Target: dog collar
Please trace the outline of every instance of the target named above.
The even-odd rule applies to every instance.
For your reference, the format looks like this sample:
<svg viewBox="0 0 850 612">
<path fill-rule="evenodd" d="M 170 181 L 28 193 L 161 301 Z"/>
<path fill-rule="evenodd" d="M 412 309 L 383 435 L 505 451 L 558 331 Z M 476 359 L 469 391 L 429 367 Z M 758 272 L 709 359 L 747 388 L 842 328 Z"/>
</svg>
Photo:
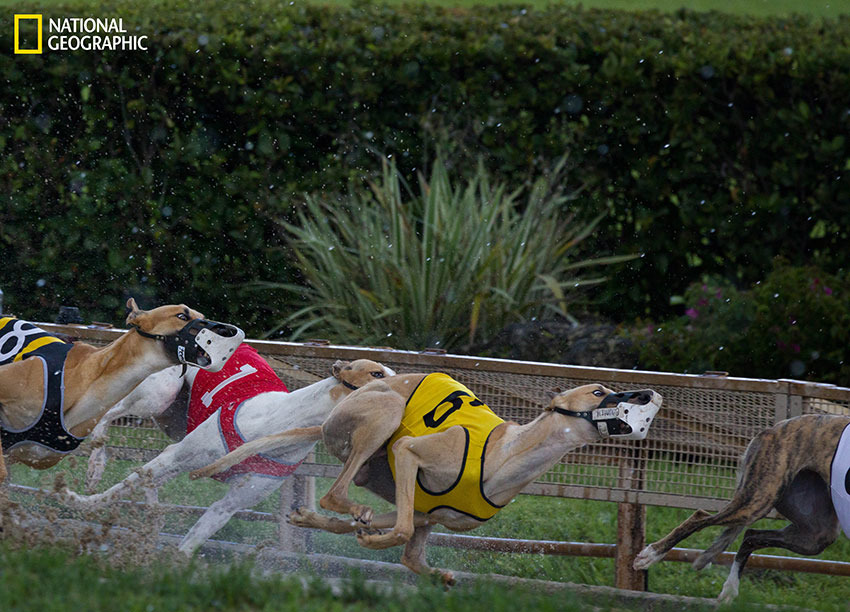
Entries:
<svg viewBox="0 0 850 612">
<path fill-rule="evenodd" d="M 360 388 L 344 380 L 341 380 L 342 384 L 347 388 L 355 391 L 359 389 Z"/>
<path fill-rule="evenodd" d="M 219 371 L 243 340 L 245 335 L 241 329 L 231 325 L 203 319 L 195 319 L 190 321 L 174 334 L 154 334 L 144 331 L 137 325 L 131 324 L 132 328 L 143 337 L 162 342 L 167 352 L 173 355 L 179 363 L 184 365 L 183 374 L 188 364 L 213 372 Z"/>
</svg>

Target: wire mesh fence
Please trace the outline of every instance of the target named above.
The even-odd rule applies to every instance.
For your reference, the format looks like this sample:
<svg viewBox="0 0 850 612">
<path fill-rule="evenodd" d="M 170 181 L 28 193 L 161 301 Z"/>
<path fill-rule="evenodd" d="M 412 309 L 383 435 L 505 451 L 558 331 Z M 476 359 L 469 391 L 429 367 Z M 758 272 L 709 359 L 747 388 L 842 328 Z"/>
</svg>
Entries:
<svg viewBox="0 0 850 612">
<path fill-rule="evenodd" d="M 548 403 L 547 390 L 567 389 L 591 382 L 600 382 L 617 391 L 650 387 L 661 394 L 665 400 L 644 442 L 606 440 L 569 452 L 561 461 L 526 488 L 526 493 L 692 508 L 717 509 L 733 494 L 738 459 L 756 433 L 785 418 L 806 413 L 850 414 L 850 389 L 800 381 L 747 379 L 713 375 L 704 376 L 571 366 L 374 348 L 334 346 L 319 342 L 299 344 L 265 341 L 250 342 L 269 362 L 291 391 L 327 377 L 335 360 L 376 359 L 400 373 L 444 371 L 466 385 L 502 418 L 522 424 L 533 420 Z M 110 441 L 115 456 L 138 460 L 149 459 L 170 442 L 152 421 L 126 417 L 112 426 Z M 307 475 L 334 476 L 339 463 L 320 446 L 300 470 Z M 121 331 L 48 326 L 97 344 L 113 340 Z"/>
</svg>

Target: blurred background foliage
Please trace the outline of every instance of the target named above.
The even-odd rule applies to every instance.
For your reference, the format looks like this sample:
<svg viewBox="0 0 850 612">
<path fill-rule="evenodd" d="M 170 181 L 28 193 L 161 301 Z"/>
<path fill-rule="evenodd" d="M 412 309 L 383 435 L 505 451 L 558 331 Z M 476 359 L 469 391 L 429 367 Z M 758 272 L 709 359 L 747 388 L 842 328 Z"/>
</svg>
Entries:
<svg viewBox="0 0 850 612">
<path fill-rule="evenodd" d="M 412 349 L 427 347 L 455 350 L 475 344 L 477 333 L 486 337 L 514 322 L 554 316 L 575 321 L 569 310 L 581 296 L 580 290 L 604 279 L 583 273 L 631 259 L 629 255 L 576 260 L 572 257 L 578 246 L 593 232 L 601 217 L 579 224 L 569 210 L 570 194 L 561 193 L 563 161 L 527 190 L 508 191 L 504 184 L 492 183 L 482 163 L 464 185 L 451 180 L 442 160 L 438 158 L 427 180 L 420 174 L 418 190 L 411 189 L 393 163 L 384 165 L 382 180 L 371 183 L 368 195 L 357 191 L 335 199 L 308 197 L 293 223 L 285 223 L 304 283 L 270 286 L 288 291 L 301 306 L 278 326 L 293 329 L 292 339 L 300 339 L 307 333 L 335 338 L 359 338 L 362 343 Z"/>
<path fill-rule="evenodd" d="M 52 320 L 60 305 L 79 305 L 85 318 L 121 322 L 127 295 L 138 296 L 143 307 L 183 300 L 216 319 L 237 322 L 255 336 L 275 330 L 284 337 L 302 328 L 305 318 L 280 323 L 317 296 L 305 263 L 296 259 L 296 229 L 316 210 L 337 202 L 374 202 L 384 162 L 391 159 L 399 185 L 433 181 L 438 149 L 458 192 L 482 171 L 507 194 L 523 189 L 510 214 L 520 222 L 536 183 L 548 177 L 555 192 L 576 196 L 560 205 L 574 235 L 597 222 L 595 231 L 569 251 L 571 263 L 606 256 L 640 255 L 604 271 L 608 280 L 582 299 L 586 310 L 621 322 L 674 320 L 685 308 L 672 302 L 705 277 L 745 292 L 767 279 L 779 254 L 791 269 L 819 266 L 818 278 L 845 278 L 848 252 L 850 146 L 845 135 L 850 121 L 850 18 L 736 16 L 718 13 L 595 10 L 570 7 L 489 6 L 486 11 L 415 5 L 326 6 L 287 2 L 214 0 L 203 4 L 178 2 L 35 3 L 27 9 L 49 16 L 120 16 L 131 30 L 150 36 L 148 53 L 47 52 L 42 55 L 0 55 L 0 286 L 6 293 L 6 308 L 33 320 Z M 505 319 L 473 308 L 462 324 L 441 319 L 456 337 L 493 335 Z M 342 342 L 361 343 L 376 333 L 378 321 L 400 325 L 402 318 L 355 319 Z M 536 289 L 509 317 L 540 316 L 541 293 Z M 400 206 L 415 206 L 422 191 L 399 189 Z M 538 223 L 537 230 L 557 243 L 561 226 Z M 444 330 L 426 329 L 418 342 L 450 338 Z M 0 29 L 0 48 L 12 48 L 12 27 Z M 556 182 L 550 171 L 565 157 L 567 161 Z M 845 284 L 835 283 L 833 296 L 839 304 Z M 565 272 L 552 287 L 573 278 Z"/>
<path fill-rule="evenodd" d="M 815 266 L 792 266 L 779 258 L 764 281 L 742 290 L 720 277 L 710 277 L 691 285 L 683 295 L 684 314 L 661 322 L 646 321 L 628 329 L 627 335 L 636 342 L 641 368 L 696 373 L 720 370 L 755 377 L 808 379 L 850 386 L 850 362 L 845 361 L 850 340 L 850 298 L 847 274 L 833 275 Z"/>
</svg>

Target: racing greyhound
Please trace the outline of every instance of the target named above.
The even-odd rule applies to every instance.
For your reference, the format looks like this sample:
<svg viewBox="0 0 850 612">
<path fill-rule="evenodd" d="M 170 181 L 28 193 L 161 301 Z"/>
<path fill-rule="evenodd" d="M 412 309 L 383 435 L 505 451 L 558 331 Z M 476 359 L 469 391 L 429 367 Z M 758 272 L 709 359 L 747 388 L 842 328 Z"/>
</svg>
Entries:
<svg viewBox="0 0 850 612">
<path fill-rule="evenodd" d="M 738 593 L 740 576 L 749 557 L 755 550 L 770 547 L 782 547 L 802 555 L 817 555 L 836 540 L 842 524 L 846 533 L 850 532 L 850 454 L 845 449 L 850 448 L 850 418 L 836 415 L 804 415 L 782 421 L 755 436 L 743 454 L 738 474 L 738 484 L 731 500 L 723 509 L 712 515 L 703 510 L 698 510 L 661 540 L 649 545 L 640 552 L 633 562 L 635 569 L 646 569 L 663 558 L 679 541 L 706 527 L 715 525 L 726 527 L 708 549 L 699 555 L 692 564 L 697 570 L 705 567 L 735 539 L 745 527 L 764 517 L 774 508 L 791 523 L 781 530 L 747 529 L 719 597 L 723 601 L 734 599 Z"/>
<path fill-rule="evenodd" d="M 243 331 L 231 325 L 206 320 L 202 314 L 184 305 L 168 305 L 144 312 L 131 297 L 126 304 L 130 311 L 126 321 L 132 329 L 109 345 L 99 348 L 83 343 L 67 343 L 30 323 L 9 316 L 0 318 L 0 462 L 0 482 L 6 478 L 7 472 L 3 455 L 12 463 L 19 462 L 38 469 L 48 469 L 74 450 L 112 405 L 124 397 L 149 375 L 177 363 L 189 364 L 212 370 L 221 369 L 244 336 Z"/>
<path fill-rule="evenodd" d="M 228 467 L 253 453 L 323 439 L 327 449 L 344 463 L 341 473 L 319 504 L 325 509 L 353 516 L 354 521 L 324 516 L 303 508 L 290 516 L 291 524 L 339 533 L 358 531 L 357 541 L 366 548 L 380 549 L 405 544 L 401 562 L 415 573 L 438 573 L 446 585 L 455 582 L 452 572 L 428 568 L 424 557 L 426 539 L 435 523 L 456 531 L 471 530 L 490 518 L 570 450 L 609 436 L 643 440 L 663 400 L 659 394 L 651 390 L 617 393 L 597 383 L 553 394 L 546 410 L 526 426 L 501 420 L 465 386 L 442 373 L 400 375 L 366 385 L 340 403 L 321 426 L 283 432 L 247 444 L 192 476 L 206 476 Z M 375 517 L 370 507 L 349 501 L 347 494 L 350 482 L 363 485 L 397 506 L 395 512 Z"/>
<path fill-rule="evenodd" d="M 187 434 L 178 442 L 167 447 L 155 458 L 103 493 L 85 496 L 64 489 L 64 499 L 71 507 L 90 509 L 109 503 L 140 482 L 149 484 L 141 478 L 148 475 L 150 487 L 157 487 L 182 473 L 205 465 L 243 443 L 269 432 L 321 424 L 336 404 L 355 389 L 371 381 L 395 375 L 392 370 L 371 360 L 361 359 L 351 362 L 338 361 L 331 367 L 331 376 L 290 393 L 265 360 L 252 348 L 243 343 L 220 373 L 210 376 L 203 372 L 189 372 L 184 380 L 174 371 L 163 371 L 143 383 L 122 402 L 110 411 L 105 419 L 127 414 L 153 416 L 161 415 L 177 397 L 177 411 L 188 412 Z M 256 505 L 283 484 L 285 478 L 294 472 L 313 447 L 315 440 L 279 450 L 270 456 L 254 457 L 219 476 L 230 486 L 225 496 L 211 505 L 181 541 L 178 550 L 188 556 L 226 524 L 236 512 Z M 100 448 L 99 459 L 94 459 L 95 471 L 101 470 L 105 455 Z M 188 407 L 186 397 L 179 393 L 184 385 L 188 387 Z"/>
</svg>

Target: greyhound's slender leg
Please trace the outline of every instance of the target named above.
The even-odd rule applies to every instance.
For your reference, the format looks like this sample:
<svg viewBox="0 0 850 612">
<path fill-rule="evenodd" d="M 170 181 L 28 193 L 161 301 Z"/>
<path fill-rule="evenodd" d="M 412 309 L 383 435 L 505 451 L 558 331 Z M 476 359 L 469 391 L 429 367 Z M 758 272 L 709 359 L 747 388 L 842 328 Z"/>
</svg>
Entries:
<svg viewBox="0 0 850 612">
<path fill-rule="evenodd" d="M 438 575 L 446 586 L 452 586 L 455 582 L 454 574 L 451 571 L 432 568 L 427 564 L 425 556 L 425 546 L 429 535 L 433 527 L 430 523 L 415 527 L 413 535 L 408 541 L 406 545 L 400 562 L 416 574 L 427 574 L 429 573 Z"/>
<path fill-rule="evenodd" d="M 708 526 L 720 525 L 729 527 L 719 539 L 725 540 L 738 534 L 734 528 L 743 528 L 768 514 L 780 496 L 782 490 L 790 478 L 776 477 L 776 463 L 770 459 L 773 444 L 761 434 L 752 440 L 742 459 L 739 482 L 732 498 L 724 508 L 712 515 L 703 510 L 698 510 L 661 540 L 647 546 L 638 554 L 633 563 L 634 568 L 640 570 L 646 569 L 661 559 L 679 542 L 694 533 Z M 711 558 L 703 558 L 694 563 L 699 567 L 705 565 Z M 714 554 L 720 551 L 712 550 Z"/>
<path fill-rule="evenodd" d="M 343 514 L 351 514 L 356 520 L 368 525 L 372 518 L 373 511 L 370 507 L 352 502 L 348 497 L 348 487 L 362 466 L 381 448 L 397 429 L 404 413 L 405 401 L 403 397 L 391 390 L 388 386 L 372 383 L 368 388 L 353 393 L 339 404 L 323 425 L 323 438 L 328 449 L 336 456 L 345 459 L 342 471 L 325 496 L 318 501 L 322 508 Z"/>
<path fill-rule="evenodd" d="M 836 540 L 840 529 L 838 520 L 833 507 L 828 487 L 820 476 L 810 471 L 804 471 L 797 475 L 776 505 L 776 509 L 792 523 L 780 530 L 747 530 L 719 598 L 723 602 L 737 597 L 740 576 L 749 557 L 755 550 L 770 547 L 780 547 L 802 555 L 817 555 Z"/>
<path fill-rule="evenodd" d="M 395 455 L 395 470 L 397 523 L 389 533 L 358 535 L 358 540 L 361 545 L 368 548 L 379 549 L 395 546 L 405 543 L 413 536 L 415 526 L 414 521 L 414 498 L 417 475 L 421 470 L 432 478 L 438 474 L 448 488 L 463 469 L 462 457 L 466 442 L 466 432 L 461 426 L 454 426 L 442 432 L 418 437 L 404 436 L 395 441 L 392 449 Z M 447 457 L 457 457 L 457 462 L 447 461 Z"/>
<path fill-rule="evenodd" d="M 109 410 L 95 426 L 89 436 L 89 443 L 92 447 L 87 466 L 86 483 L 86 492 L 93 493 L 103 474 L 108 458 L 106 443 L 109 427 L 112 421 L 125 416 L 153 417 L 165 412 L 177 396 L 184 384 L 179 365 L 150 375 L 128 395 Z"/>
<path fill-rule="evenodd" d="M 253 474 L 237 474 L 228 479 L 229 489 L 223 498 L 213 503 L 192 527 L 182 540 L 178 548 L 181 553 L 191 556 L 202 544 L 224 526 L 233 516 L 236 512 L 255 506 L 283 484 L 284 478 L 276 478 Z"/>
<path fill-rule="evenodd" d="M 319 529 L 333 533 L 342 534 L 354 532 L 364 527 L 353 520 L 347 520 L 320 514 L 305 508 L 301 508 L 289 514 L 288 519 L 291 524 L 299 527 Z M 386 529 L 394 526 L 397 520 L 396 511 L 374 516 L 369 527 L 373 529 Z"/>
<path fill-rule="evenodd" d="M 661 540 L 647 546 L 635 559 L 633 565 L 635 569 L 646 569 L 661 559 L 679 542 L 694 533 L 706 527 L 716 525 L 730 526 L 721 537 L 722 540 L 734 538 L 742 527 L 746 526 L 767 515 L 773 506 L 773 500 L 762 497 L 754 499 L 746 492 L 739 489 L 730 503 L 716 514 L 712 515 L 703 510 L 698 510 Z M 702 565 L 707 564 L 708 558 Z"/>
<path fill-rule="evenodd" d="M 82 496 L 68 489 L 64 490 L 65 501 L 73 506 L 84 508 L 92 508 L 112 501 L 129 489 L 139 485 L 144 475 L 150 478 L 150 486 L 157 487 L 170 480 L 183 472 L 204 466 L 226 453 L 226 448 L 218 432 L 218 418 L 214 416 L 209 418 L 178 443 L 169 445 L 155 458 L 103 493 L 87 496 Z"/>
</svg>

